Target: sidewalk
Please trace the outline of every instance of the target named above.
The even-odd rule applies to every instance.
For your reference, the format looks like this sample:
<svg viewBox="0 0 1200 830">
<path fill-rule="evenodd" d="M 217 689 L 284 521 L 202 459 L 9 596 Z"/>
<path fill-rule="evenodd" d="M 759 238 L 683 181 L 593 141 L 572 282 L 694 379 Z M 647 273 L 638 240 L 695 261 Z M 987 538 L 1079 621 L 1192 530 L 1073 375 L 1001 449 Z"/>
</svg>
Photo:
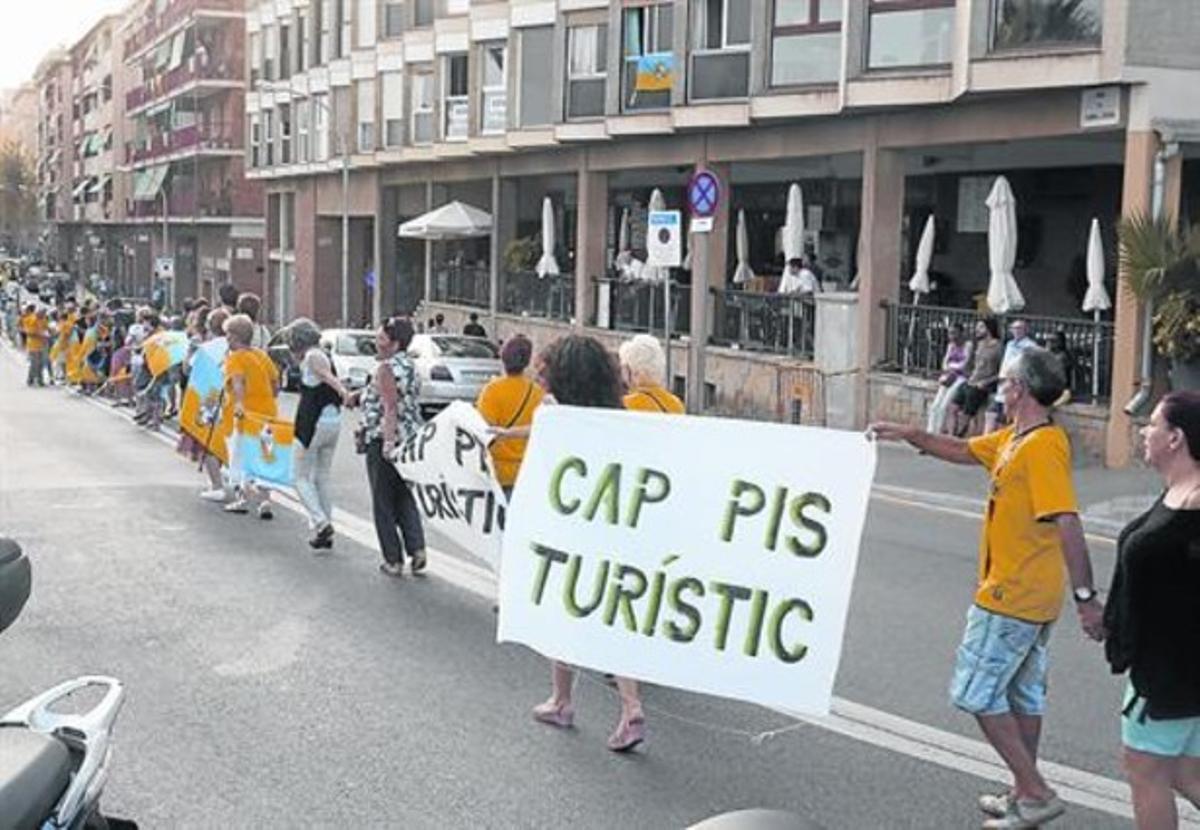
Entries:
<svg viewBox="0 0 1200 830">
<path fill-rule="evenodd" d="M 987 499 L 988 479 L 983 468 L 950 464 L 921 455 L 906 445 L 880 444 L 879 461 L 875 488 L 877 492 L 899 496 L 926 503 L 982 513 Z M 1112 470 L 1096 466 L 1077 468 L 1073 474 L 1085 528 L 1088 532 L 1114 538 L 1127 523 L 1148 508 L 1162 488 L 1157 473 L 1139 464 L 1128 469 Z"/>
</svg>

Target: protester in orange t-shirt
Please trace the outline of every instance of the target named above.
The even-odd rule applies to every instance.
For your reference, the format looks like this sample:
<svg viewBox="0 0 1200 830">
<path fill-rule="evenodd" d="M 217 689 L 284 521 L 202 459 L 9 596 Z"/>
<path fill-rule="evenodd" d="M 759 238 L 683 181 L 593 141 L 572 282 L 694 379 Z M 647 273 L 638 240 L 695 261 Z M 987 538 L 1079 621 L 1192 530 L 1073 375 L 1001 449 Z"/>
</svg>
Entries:
<svg viewBox="0 0 1200 830">
<path fill-rule="evenodd" d="M 544 390 L 533 380 L 525 375 L 532 356 L 532 344 L 524 335 L 516 335 L 505 342 L 501 352 L 501 359 L 506 374 L 489 382 L 478 396 L 476 407 L 488 424 L 504 429 L 527 427 L 532 423 L 533 416 L 544 395 Z M 510 497 L 528 444 L 527 437 L 496 437 L 490 449 L 498 482 Z"/>
<path fill-rule="evenodd" d="M 647 334 L 638 334 L 620 345 L 618 352 L 623 377 L 628 390 L 623 399 L 626 410 L 670 414 L 685 414 L 685 408 L 679 398 L 664 388 L 660 381 L 665 375 L 665 354 L 657 338 Z"/>
<path fill-rule="evenodd" d="M 20 328 L 29 362 L 27 385 L 45 387 L 45 378 L 49 373 L 47 358 L 50 331 L 46 308 L 29 305 L 20 321 Z"/>
<path fill-rule="evenodd" d="M 222 433 L 232 435 L 238 423 L 248 412 L 267 418 L 276 418 L 278 413 L 277 402 L 280 379 L 277 368 L 267 353 L 250 345 L 255 333 L 255 325 L 249 316 L 239 314 L 231 317 L 223 325 L 230 349 L 225 359 L 226 403 L 222 412 Z M 233 513 L 247 513 L 251 499 L 257 502 L 257 513 L 262 520 L 273 518 L 269 490 L 255 486 L 252 481 L 235 482 L 241 491 L 236 499 L 225 506 L 225 511 Z M 235 449 L 238 441 L 229 441 L 231 471 L 236 469 Z"/>
</svg>

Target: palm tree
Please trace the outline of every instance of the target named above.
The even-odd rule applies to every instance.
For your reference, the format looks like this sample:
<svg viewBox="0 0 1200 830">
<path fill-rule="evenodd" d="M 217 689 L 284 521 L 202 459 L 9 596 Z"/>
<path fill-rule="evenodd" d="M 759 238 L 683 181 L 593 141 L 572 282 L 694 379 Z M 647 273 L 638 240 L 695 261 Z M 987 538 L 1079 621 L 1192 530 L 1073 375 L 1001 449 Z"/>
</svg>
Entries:
<svg viewBox="0 0 1200 830">
<path fill-rule="evenodd" d="M 1020 47 L 1038 43 L 1065 43 L 1098 42 L 1101 34 L 1100 16 L 1092 9 L 1096 0 L 1003 0 L 998 9 L 995 43 L 996 48 Z"/>
</svg>

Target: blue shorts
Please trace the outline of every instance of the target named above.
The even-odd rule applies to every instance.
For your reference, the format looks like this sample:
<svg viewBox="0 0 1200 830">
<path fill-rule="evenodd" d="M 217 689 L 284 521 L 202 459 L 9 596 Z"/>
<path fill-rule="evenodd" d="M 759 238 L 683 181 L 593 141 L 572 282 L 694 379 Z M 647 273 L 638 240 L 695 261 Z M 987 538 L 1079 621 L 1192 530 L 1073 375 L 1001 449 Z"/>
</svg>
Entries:
<svg viewBox="0 0 1200 830">
<path fill-rule="evenodd" d="M 997 715 L 1011 712 L 1024 715 L 1040 715 L 1044 713 L 1047 682 L 1047 647 L 1052 623 L 1033 623 L 994 613 L 973 604 L 967 612 L 963 639 L 957 651 L 956 662 L 950 686 L 950 695 L 953 705 L 973 715 Z"/>
<path fill-rule="evenodd" d="M 1125 747 L 1141 752 L 1169 758 L 1187 757 L 1200 759 L 1200 717 L 1164 720 L 1156 720 L 1141 716 L 1147 702 L 1142 698 L 1130 709 L 1129 704 L 1135 693 L 1132 684 L 1127 684 L 1123 708 L 1129 712 L 1122 715 L 1121 726 L 1122 742 Z"/>
</svg>

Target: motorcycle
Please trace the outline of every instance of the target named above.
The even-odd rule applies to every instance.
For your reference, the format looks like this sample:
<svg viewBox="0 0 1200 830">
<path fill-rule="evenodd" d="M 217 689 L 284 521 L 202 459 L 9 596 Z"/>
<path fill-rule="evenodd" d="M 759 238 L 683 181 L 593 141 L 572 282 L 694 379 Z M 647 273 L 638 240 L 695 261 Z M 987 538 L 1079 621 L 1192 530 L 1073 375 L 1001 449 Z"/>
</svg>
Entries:
<svg viewBox="0 0 1200 830">
<path fill-rule="evenodd" d="M 112 677 L 84 676 L 61 684 L 20 705 L 0 717 L 0 830 L 111 830 L 137 828 L 134 823 L 104 817 L 100 810 L 100 799 L 108 779 L 113 727 L 126 696 L 122 684 Z M 16 620 L 29 597 L 32 581 L 30 561 L 13 540 L 0 538 L 0 633 Z M 63 713 L 66 707 L 96 700 L 84 713 Z"/>
</svg>

